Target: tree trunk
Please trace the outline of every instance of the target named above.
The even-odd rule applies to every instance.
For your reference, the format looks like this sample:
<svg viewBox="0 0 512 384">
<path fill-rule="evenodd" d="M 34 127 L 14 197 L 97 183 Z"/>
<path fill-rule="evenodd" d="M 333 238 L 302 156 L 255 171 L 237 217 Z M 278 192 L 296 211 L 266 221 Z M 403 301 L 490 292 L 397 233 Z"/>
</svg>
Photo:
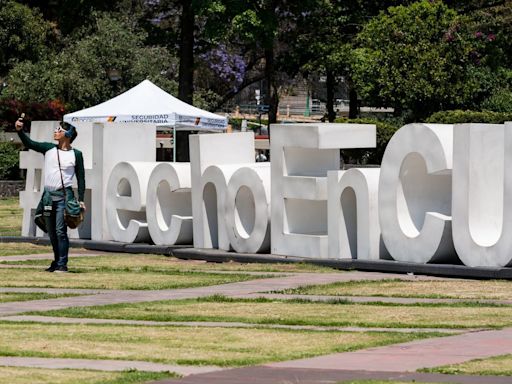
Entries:
<svg viewBox="0 0 512 384">
<path fill-rule="evenodd" d="M 183 162 L 190 162 L 189 141 L 189 136 L 191 133 L 191 131 L 176 131 L 176 137 L 174 140 L 174 145 L 176 145 L 176 160 L 172 161 Z"/>
<path fill-rule="evenodd" d="M 268 118 L 268 124 L 276 123 L 277 119 L 278 101 L 278 96 L 277 87 L 275 83 L 274 51 L 273 47 L 265 48 L 265 77 L 266 81 L 265 88 L 265 104 L 269 105 Z"/>
<path fill-rule="evenodd" d="M 334 122 L 336 117 L 336 113 L 334 110 L 334 94 L 335 82 L 335 78 L 331 70 L 326 70 L 326 84 L 327 98 L 326 103 L 327 113 L 327 117 L 329 122 Z"/>
<path fill-rule="evenodd" d="M 349 118 L 352 119 L 357 118 L 359 114 L 359 109 L 357 93 L 351 81 L 348 81 L 349 91 Z"/>
<path fill-rule="evenodd" d="M 182 13 L 180 21 L 180 38 L 179 57 L 180 61 L 179 68 L 179 75 L 178 98 L 186 103 L 193 104 L 193 82 L 194 60 L 194 32 L 195 18 L 194 11 L 192 7 L 192 2 L 187 0 L 181 0 L 182 9 Z"/>
<path fill-rule="evenodd" d="M 179 73 L 178 98 L 186 103 L 193 104 L 193 85 L 194 63 L 194 34 L 195 18 L 194 11 L 192 7 L 192 2 L 187 0 L 180 0 L 182 8 L 182 13 L 180 21 Z M 190 158 L 189 149 L 189 131 L 181 131 L 176 133 L 177 138 L 174 138 L 174 145 L 176 145 L 176 158 L 172 161 L 188 162 Z"/>
</svg>

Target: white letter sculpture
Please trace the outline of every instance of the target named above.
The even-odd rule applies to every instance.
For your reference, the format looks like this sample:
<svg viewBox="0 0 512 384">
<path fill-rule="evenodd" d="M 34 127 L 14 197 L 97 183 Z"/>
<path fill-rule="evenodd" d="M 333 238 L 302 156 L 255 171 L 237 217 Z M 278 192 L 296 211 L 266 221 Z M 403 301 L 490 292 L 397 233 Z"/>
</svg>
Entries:
<svg viewBox="0 0 512 384">
<path fill-rule="evenodd" d="M 154 168 L 149 179 L 147 195 L 146 212 L 148 227 L 151 238 L 155 244 L 160 245 L 191 244 L 193 239 L 192 226 L 191 185 L 190 167 L 190 163 L 169 163 L 163 162 L 157 164 Z"/>
<path fill-rule="evenodd" d="M 372 260 L 379 260 L 385 253 L 381 248 L 381 236 L 378 218 L 378 186 L 380 169 L 361 169 L 353 168 L 346 171 L 328 171 L 328 210 L 329 258 L 346 258 Z"/>
<path fill-rule="evenodd" d="M 157 163 L 147 162 L 121 162 L 116 165 L 112 171 L 107 186 L 106 217 L 109 230 L 113 239 L 117 241 L 130 243 L 135 242 L 146 242 L 150 240 L 148 225 L 146 219 L 145 209 L 146 205 L 146 195 L 150 174 Z"/>
<path fill-rule="evenodd" d="M 454 140 L 455 144 L 453 178 L 453 239 L 459 257 L 466 266 L 504 267 L 512 265 L 512 174 L 508 168 L 512 162 L 512 122 L 504 125 L 478 124 L 464 124 L 455 126 Z"/>
<path fill-rule="evenodd" d="M 192 196 L 194 239 L 194 246 L 198 248 L 216 248 L 228 250 L 232 247 L 236 251 L 253 252 L 264 251 L 268 240 L 268 193 L 263 193 L 258 183 L 268 190 L 269 180 L 265 180 L 265 168 L 269 168 L 269 164 L 256 164 L 254 156 L 254 133 L 235 133 L 233 134 L 195 135 L 190 136 L 190 144 L 192 179 Z"/>
<path fill-rule="evenodd" d="M 327 170 L 339 170 L 340 162 L 340 148 L 355 148 L 374 147 L 376 140 L 375 125 L 349 124 L 311 124 L 289 125 L 271 125 L 272 138 L 271 143 L 272 203 L 271 252 L 275 254 L 320 258 L 328 258 L 327 213 Z"/>
<path fill-rule="evenodd" d="M 394 259 L 399 261 L 421 263 L 445 261 L 456 257 L 451 235 L 451 183 L 453 136 L 453 125 L 411 124 L 403 127 L 394 134 L 386 149 L 381 166 L 379 189 L 379 214 L 383 240 L 387 249 Z"/>
<path fill-rule="evenodd" d="M 270 247 L 270 163 L 257 163 L 249 167 L 244 167 L 237 170 L 231 177 L 227 187 L 225 210 L 227 229 L 227 235 L 231 245 L 236 252 L 253 253 L 268 251 Z"/>
</svg>

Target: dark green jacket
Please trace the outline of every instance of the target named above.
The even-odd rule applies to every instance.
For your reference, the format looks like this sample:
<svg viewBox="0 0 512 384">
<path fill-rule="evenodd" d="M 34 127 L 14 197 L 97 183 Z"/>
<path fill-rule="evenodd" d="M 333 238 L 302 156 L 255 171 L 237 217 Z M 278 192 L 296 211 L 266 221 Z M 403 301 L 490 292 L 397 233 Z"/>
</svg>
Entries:
<svg viewBox="0 0 512 384">
<path fill-rule="evenodd" d="M 49 192 L 45 190 L 42 196 L 35 213 L 35 223 L 45 232 L 47 232 L 45 223 L 43 216 L 51 214 L 52 196 L 58 195 L 63 196 L 62 191 Z M 85 185 L 85 173 L 82 152 L 74 148 L 73 149 L 76 161 L 75 166 L 75 174 L 77 179 L 78 191 L 78 201 L 84 201 Z M 44 154 L 51 149 L 57 147 L 56 143 L 42 142 L 38 142 L 31 140 L 29 136 L 22 131 L 18 131 L 18 134 L 22 142 L 27 148 L 35 151 Z M 75 200 L 75 196 L 71 187 L 66 188 L 67 200 Z"/>
</svg>

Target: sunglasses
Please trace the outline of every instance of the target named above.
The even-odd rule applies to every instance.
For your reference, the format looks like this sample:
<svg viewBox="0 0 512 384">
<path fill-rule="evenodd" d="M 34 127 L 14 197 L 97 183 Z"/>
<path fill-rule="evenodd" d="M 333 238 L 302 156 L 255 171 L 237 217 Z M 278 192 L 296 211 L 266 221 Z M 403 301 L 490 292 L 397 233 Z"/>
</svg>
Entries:
<svg viewBox="0 0 512 384">
<path fill-rule="evenodd" d="M 54 132 L 56 133 L 61 132 L 65 132 L 65 130 L 60 126 L 56 128 L 55 128 Z"/>
</svg>

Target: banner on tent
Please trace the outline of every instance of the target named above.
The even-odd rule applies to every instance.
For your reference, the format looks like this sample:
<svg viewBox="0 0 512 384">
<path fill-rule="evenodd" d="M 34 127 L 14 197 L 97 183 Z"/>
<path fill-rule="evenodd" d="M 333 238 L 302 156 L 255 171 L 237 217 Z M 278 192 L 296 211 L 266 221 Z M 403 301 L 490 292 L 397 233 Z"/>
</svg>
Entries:
<svg viewBox="0 0 512 384">
<path fill-rule="evenodd" d="M 71 118 L 71 122 L 125 122 L 144 123 L 167 124 L 173 125 L 175 121 L 174 116 L 167 114 L 161 114 L 157 115 L 127 115 L 109 116 L 75 117 L 77 116 Z"/>
<path fill-rule="evenodd" d="M 224 130 L 226 126 L 226 121 L 219 119 L 211 119 L 203 117 L 189 116 L 170 114 L 155 114 L 151 115 L 128 115 L 106 116 L 94 116 L 80 117 L 76 116 L 69 118 L 71 119 L 65 117 L 64 120 L 68 122 L 112 122 L 123 123 L 127 122 L 140 123 L 150 123 L 174 126 L 174 125 L 183 126 L 214 129 Z"/>
<path fill-rule="evenodd" d="M 176 125 L 196 126 L 198 127 L 216 129 L 226 129 L 226 121 L 219 119 L 211 119 L 203 117 L 180 115 L 176 114 Z"/>
</svg>

